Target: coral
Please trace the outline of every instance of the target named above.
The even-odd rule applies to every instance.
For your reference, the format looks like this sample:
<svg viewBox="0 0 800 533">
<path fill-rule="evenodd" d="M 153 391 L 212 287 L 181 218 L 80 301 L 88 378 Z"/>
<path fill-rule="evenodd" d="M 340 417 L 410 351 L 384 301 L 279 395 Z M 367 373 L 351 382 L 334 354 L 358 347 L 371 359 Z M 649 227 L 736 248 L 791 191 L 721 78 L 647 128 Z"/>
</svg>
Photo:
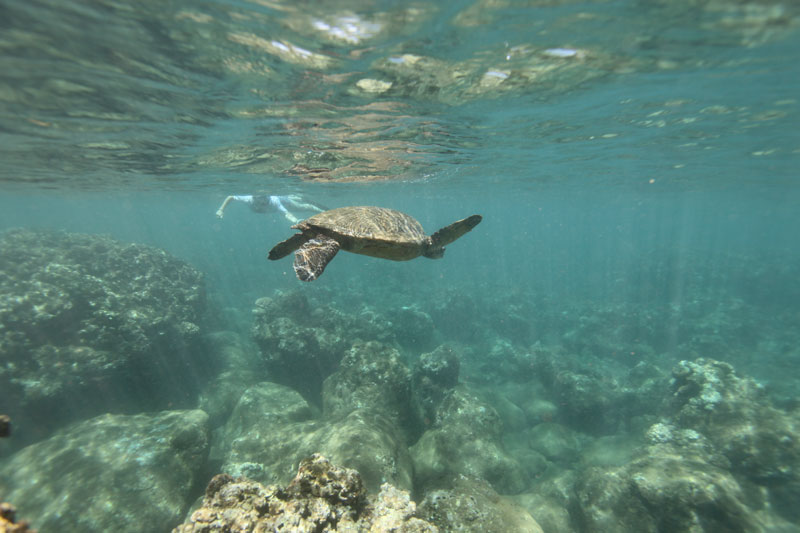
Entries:
<svg viewBox="0 0 800 533">
<path fill-rule="evenodd" d="M 50 438 L 25 447 L 4 461 L 0 467 L 0 493 L 16 503 L 20 510 L 42 531 L 107 531 L 130 532 L 146 530 L 166 531 L 184 516 L 192 487 L 199 477 L 207 456 L 208 440 L 207 415 L 200 410 L 163 412 L 151 415 L 105 415 L 68 426 L 54 433 Z"/>
<path fill-rule="evenodd" d="M 13 230 L 0 237 L 0 349 L 4 363 L 0 368 L 0 408 L 21 421 L 16 442 L 21 443 L 43 435 L 30 435 L 29 427 L 54 429 L 63 423 L 113 410 L 150 410 L 165 408 L 171 403 L 188 406 L 205 378 L 215 369 L 203 345 L 200 330 L 207 309 L 203 276 L 187 264 L 156 248 L 135 244 L 124 244 L 107 237 L 38 230 Z"/>
<path fill-rule="evenodd" d="M 217 475 L 208 486 L 201 508 L 195 511 L 185 523 L 174 529 L 173 533 L 205 532 L 222 530 L 247 532 L 264 531 L 320 532 L 337 531 L 368 532 L 395 531 L 399 533 L 437 532 L 436 527 L 413 516 L 416 509 L 406 493 L 386 484 L 376 499 L 369 499 L 358 471 L 336 466 L 318 453 L 300 462 L 297 475 L 286 488 L 267 486 L 243 479 L 237 479 L 225 474 Z"/>
<path fill-rule="evenodd" d="M 0 533 L 36 533 L 35 530 L 29 528 L 28 523 L 24 521 L 16 522 L 16 509 L 11 504 L 5 503 L 0 503 Z"/>
<path fill-rule="evenodd" d="M 419 508 L 420 516 L 436 525 L 444 531 L 459 532 L 504 533 L 508 532 L 529 533 L 542 533 L 542 529 L 529 513 L 511 499 L 499 496 L 485 480 L 458 476 L 449 490 L 434 490 L 427 493 Z"/>
</svg>

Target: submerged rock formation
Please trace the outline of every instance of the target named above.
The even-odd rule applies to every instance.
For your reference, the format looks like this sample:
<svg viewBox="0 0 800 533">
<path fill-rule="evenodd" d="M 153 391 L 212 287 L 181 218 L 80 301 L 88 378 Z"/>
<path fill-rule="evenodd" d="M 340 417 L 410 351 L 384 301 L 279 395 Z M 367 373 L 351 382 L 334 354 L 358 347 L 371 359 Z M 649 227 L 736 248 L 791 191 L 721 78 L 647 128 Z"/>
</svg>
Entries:
<svg viewBox="0 0 800 533">
<path fill-rule="evenodd" d="M 470 533 L 505 533 L 509 532 L 522 533 L 543 533 L 542 528 L 526 510 L 511 500 L 498 495 L 487 482 L 481 479 L 458 476 L 449 490 L 429 490 L 419 508 L 419 516 L 437 525 L 443 531 Z"/>
<path fill-rule="evenodd" d="M 354 340 L 386 340 L 392 337 L 391 332 L 383 325 L 361 320 L 356 316 L 345 313 L 326 305 L 314 305 L 302 292 L 293 291 L 285 293 L 278 293 L 272 298 L 266 297 L 258 299 L 253 310 L 254 322 L 252 329 L 253 338 L 261 350 L 271 380 L 294 388 L 313 404 L 322 405 L 322 382 L 334 372 Z"/>
<path fill-rule="evenodd" d="M 30 518 L 41 532 L 79 531 L 113 531 L 117 532 L 166 531 L 184 516 L 192 489 L 204 467 L 208 446 L 207 414 L 198 410 L 164 412 L 152 415 L 105 415 L 61 429 L 50 438 L 24 448 L 0 463 L 0 493 L 14 501 L 22 514 Z"/>
<path fill-rule="evenodd" d="M 251 387 L 243 394 L 232 415 L 215 440 L 212 455 L 222 460 L 222 471 L 235 476 L 242 476 L 265 483 L 284 483 L 289 480 L 298 461 L 316 452 L 321 452 L 338 463 L 359 470 L 369 490 L 378 490 L 382 483 L 388 482 L 403 489 L 410 489 L 412 485 L 412 467 L 404 434 L 392 420 L 383 414 L 369 409 L 356 409 L 333 421 L 314 419 L 311 407 L 297 392 L 279 384 L 264 382 Z"/>
<path fill-rule="evenodd" d="M 414 461 L 415 485 L 421 488 L 431 488 L 444 480 L 462 474 L 485 479 L 500 493 L 517 493 L 525 489 L 529 481 L 527 472 L 517 460 L 506 453 L 501 442 L 502 422 L 496 410 L 465 388 L 461 387 L 451 390 L 438 407 L 431 426 L 410 449 Z"/>
<path fill-rule="evenodd" d="M 16 442 L 34 440 L 34 431 L 51 430 L 60 424 L 110 411 L 152 410 L 175 405 L 188 406 L 212 366 L 201 341 L 201 326 L 206 308 L 203 276 L 187 264 L 158 249 L 138 244 L 123 244 L 108 237 L 39 230 L 13 230 L 0 237 L 0 349 L 5 363 L 0 367 L 0 409 L 19 420 Z"/>
<path fill-rule="evenodd" d="M 253 532 L 258 531 L 282 531 L 317 533 L 334 531 L 375 532 L 394 531 L 400 533 L 432 533 L 439 530 L 431 524 L 415 517 L 416 507 L 407 494 L 388 484 L 383 485 L 377 497 L 369 498 L 358 471 L 336 466 L 319 454 L 315 454 L 301 462 L 296 476 L 287 487 L 267 486 L 241 478 L 237 479 L 225 474 L 217 475 L 209 484 L 201 508 L 193 512 L 189 520 L 174 529 L 172 533 L 197 533 L 213 531 Z"/>
</svg>

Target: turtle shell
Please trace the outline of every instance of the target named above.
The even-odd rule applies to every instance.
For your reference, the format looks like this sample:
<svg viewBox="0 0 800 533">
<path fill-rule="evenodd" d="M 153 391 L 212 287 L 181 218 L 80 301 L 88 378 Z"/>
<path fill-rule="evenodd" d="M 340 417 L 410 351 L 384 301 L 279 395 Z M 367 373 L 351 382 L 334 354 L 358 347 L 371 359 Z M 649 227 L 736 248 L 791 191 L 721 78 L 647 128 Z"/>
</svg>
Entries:
<svg viewBox="0 0 800 533">
<path fill-rule="evenodd" d="M 419 222 L 411 216 L 395 210 L 370 206 L 353 206 L 330 210 L 315 215 L 297 225 L 297 229 L 321 233 L 338 241 L 346 251 L 390 259 L 401 260 L 411 259 L 420 255 L 428 238 Z"/>
</svg>

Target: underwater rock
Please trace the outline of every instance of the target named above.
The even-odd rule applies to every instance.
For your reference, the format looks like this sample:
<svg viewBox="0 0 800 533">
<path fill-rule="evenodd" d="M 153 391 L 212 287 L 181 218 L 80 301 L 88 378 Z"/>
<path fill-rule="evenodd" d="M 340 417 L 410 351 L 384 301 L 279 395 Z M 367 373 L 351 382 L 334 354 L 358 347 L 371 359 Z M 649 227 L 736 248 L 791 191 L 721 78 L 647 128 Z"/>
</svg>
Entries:
<svg viewBox="0 0 800 533">
<path fill-rule="evenodd" d="M 238 476 L 242 476 L 269 483 L 284 482 L 290 478 L 300 454 L 308 455 L 307 451 L 294 445 L 303 435 L 314 430 L 316 424 L 311 422 L 312 410 L 299 393 L 285 386 L 269 382 L 262 382 L 246 390 L 239 399 L 229 419 L 219 431 L 215 432 L 211 456 L 223 460 L 222 472 Z"/>
<path fill-rule="evenodd" d="M 353 340 L 360 339 L 364 341 L 388 339 L 392 335 L 384 330 L 385 322 L 377 323 L 351 315 L 325 305 L 310 302 L 301 291 L 276 292 L 275 297 L 258 299 L 253 310 L 254 320 L 252 330 L 253 338 L 260 349 L 270 375 L 271 380 L 294 388 L 313 404 L 321 406 L 322 382 L 335 371 L 345 353 L 352 345 Z"/>
<path fill-rule="evenodd" d="M 530 513 L 547 533 L 556 533 L 574 531 L 584 531 L 584 527 L 578 527 L 571 514 L 571 510 L 574 506 L 575 496 L 576 472 L 572 470 L 558 470 L 543 475 L 537 480 L 531 491 L 510 497 Z"/>
<path fill-rule="evenodd" d="M 267 486 L 241 478 L 237 479 L 225 474 L 217 475 L 208 486 L 202 507 L 194 512 L 186 522 L 174 529 L 173 533 L 207 532 L 215 530 L 251 532 L 258 531 L 284 531 L 316 533 L 332 531 L 395 531 L 399 533 L 432 533 L 437 531 L 436 527 L 414 516 L 415 506 L 406 493 L 386 484 L 381 487 L 380 494 L 375 498 L 368 497 L 359 473 L 354 470 L 336 466 L 318 453 L 300 462 L 297 475 L 286 488 Z"/>
<path fill-rule="evenodd" d="M 190 406 L 200 386 L 215 370 L 199 333 L 207 310 L 203 274 L 162 250 L 138 244 L 123 244 L 108 237 L 39 230 L 15 230 L 4 233 L 0 239 L 0 351 L 3 363 L 0 372 L 0 409 L 19 421 L 14 441 L 20 445 L 44 435 L 33 435 L 34 428 L 52 430 L 62 424 L 108 411 L 157 410 L 173 405 Z"/>
<path fill-rule="evenodd" d="M 529 447 L 545 456 L 548 460 L 566 465 L 574 462 L 578 457 L 581 447 L 581 440 L 578 434 L 565 426 L 551 422 L 547 422 L 538 424 L 526 431 Z"/>
<path fill-rule="evenodd" d="M 282 385 L 266 382 L 250 388 L 241 398 L 228 422 L 215 437 L 211 456 L 223 460 L 222 472 L 267 483 L 285 483 L 290 479 L 298 460 L 319 451 L 339 463 L 359 470 L 369 490 L 377 490 L 383 482 L 390 482 L 397 487 L 410 489 L 412 484 L 412 464 L 405 442 L 405 436 L 395 422 L 370 409 L 358 409 L 341 418 L 328 422 L 312 419 L 312 411 L 306 401 L 296 392 Z"/>
<path fill-rule="evenodd" d="M 439 527 L 443 531 L 459 532 L 502 533 L 512 532 L 523 533 L 543 533 L 542 528 L 526 510 L 511 499 L 498 495 L 485 480 L 458 476 L 449 490 L 434 490 L 427 493 L 419 508 L 419 516 Z"/>
<path fill-rule="evenodd" d="M 323 412 L 326 418 L 334 420 L 345 416 L 354 410 L 367 409 L 380 413 L 394 422 L 398 427 L 408 430 L 411 425 L 412 416 L 411 403 L 411 379 L 410 372 L 401 359 L 400 353 L 395 349 L 374 341 L 370 342 L 356 342 L 344 355 L 337 371 L 326 379 L 323 384 Z"/>
<path fill-rule="evenodd" d="M 675 423 L 681 427 L 694 429 L 709 439 L 712 444 L 731 461 L 732 469 L 760 483 L 772 484 L 787 480 L 800 478 L 800 443 L 796 437 L 800 431 L 800 418 L 774 408 L 770 403 L 762 387 L 750 378 L 738 376 L 730 364 L 712 360 L 699 359 L 693 362 L 681 361 L 673 370 L 672 392 L 670 406 Z"/>
<path fill-rule="evenodd" d="M 680 361 L 673 370 L 672 394 L 668 401 L 668 408 L 675 426 L 700 433 L 721 454 L 729 461 L 732 472 L 767 489 L 773 508 L 788 520 L 800 521 L 800 511 L 793 502 L 800 493 L 800 440 L 796 437 L 800 432 L 800 415 L 796 412 L 788 413 L 772 407 L 762 388 L 751 378 L 738 376 L 730 364 L 708 359 L 699 359 L 695 361 Z"/>
<path fill-rule="evenodd" d="M 756 511 L 762 504 L 756 495 L 744 490 L 729 472 L 708 462 L 705 455 L 662 444 L 646 447 L 636 459 L 621 467 L 589 468 L 581 476 L 576 486 L 576 519 L 589 531 L 643 532 L 648 531 L 749 532 L 762 530 L 755 519 Z"/>
<path fill-rule="evenodd" d="M 230 331 L 220 331 L 209 334 L 204 337 L 209 352 L 214 354 L 218 358 L 221 371 L 206 384 L 199 396 L 198 407 L 206 412 L 209 416 L 209 423 L 212 428 L 218 427 L 225 423 L 245 390 L 251 386 L 264 379 L 265 373 L 263 361 L 255 345 L 240 334 Z"/>
<path fill-rule="evenodd" d="M 187 508 L 187 500 L 205 462 L 208 448 L 207 414 L 199 410 L 163 412 L 151 415 L 104 415 L 63 428 L 48 439 L 25 447 L 0 463 L 0 493 L 9 496 L 41 532 L 92 531 L 139 532 L 146 523 L 146 529 L 156 531 L 167 530 L 182 519 Z"/>
<path fill-rule="evenodd" d="M 635 423 L 637 417 L 657 414 L 661 408 L 661 399 L 669 392 L 664 373 L 648 362 L 641 361 L 632 367 L 562 352 L 537 349 L 531 356 L 531 367 L 536 375 L 536 381 L 543 385 L 548 399 L 557 406 L 557 411 L 551 415 L 544 412 L 545 417 L 559 422 L 581 432 L 597 435 L 612 435 L 626 430 Z M 524 409 L 528 402 L 520 400 L 520 404 Z"/>
<path fill-rule="evenodd" d="M 430 315 L 415 306 L 402 306 L 390 309 L 387 313 L 387 317 L 391 322 L 392 328 L 395 332 L 396 338 L 401 347 L 416 353 L 434 348 L 436 341 L 436 330 L 433 320 Z"/>
<path fill-rule="evenodd" d="M 413 375 L 413 399 L 415 408 L 419 417 L 427 426 L 433 422 L 438 408 L 448 391 L 455 387 L 458 383 L 460 364 L 460 358 L 457 352 L 451 347 L 447 345 L 441 345 L 432 352 L 422 354 L 414 366 Z"/>
<path fill-rule="evenodd" d="M 435 485 L 438 481 L 462 474 L 485 479 L 500 493 L 508 494 L 517 493 L 525 489 L 529 480 L 528 471 L 504 451 L 501 441 L 502 423 L 497 412 L 461 386 L 454 389 L 446 396 L 437 410 L 433 424 L 411 448 L 415 474 L 415 486 L 423 488 Z"/>
<path fill-rule="evenodd" d="M 436 327 L 446 339 L 468 343 L 480 337 L 486 328 L 480 322 L 481 313 L 477 303 L 472 296 L 461 291 L 451 289 L 443 292 L 435 301 L 434 306 L 430 313 Z"/>
</svg>

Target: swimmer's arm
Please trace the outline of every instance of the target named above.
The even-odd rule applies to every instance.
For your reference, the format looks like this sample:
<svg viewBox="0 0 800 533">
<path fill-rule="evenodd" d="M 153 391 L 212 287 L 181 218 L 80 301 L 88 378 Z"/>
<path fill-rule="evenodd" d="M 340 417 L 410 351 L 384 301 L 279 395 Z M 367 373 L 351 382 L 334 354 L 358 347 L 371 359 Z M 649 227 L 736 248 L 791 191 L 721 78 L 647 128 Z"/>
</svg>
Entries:
<svg viewBox="0 0 800 533">
<path fill-rule="evenodd" d="M 234 196 L 228 196 L 223 202 L 219 209 L 216 212 L 216 216 L 221 219 L 223 218 L 224 214 L 224 210 L 230 202 L 234 200 Z"/>
<path fill-rule="evenodd" d="M 289 221 L 295 224 L 300 220 L 286 209 L 279 197 L 272 197 L 276 199 L 271 203 L 280 210 Z"/>
<path fill-rule="evenodd" d="M 304 202 L 300 196 L 296 195 L 289 195 L 291 196 L 285 197 L 292 206 L 298 209 L 320 212 L 324 211 L 319 207 L 309 203 Z"/>
</svg>

